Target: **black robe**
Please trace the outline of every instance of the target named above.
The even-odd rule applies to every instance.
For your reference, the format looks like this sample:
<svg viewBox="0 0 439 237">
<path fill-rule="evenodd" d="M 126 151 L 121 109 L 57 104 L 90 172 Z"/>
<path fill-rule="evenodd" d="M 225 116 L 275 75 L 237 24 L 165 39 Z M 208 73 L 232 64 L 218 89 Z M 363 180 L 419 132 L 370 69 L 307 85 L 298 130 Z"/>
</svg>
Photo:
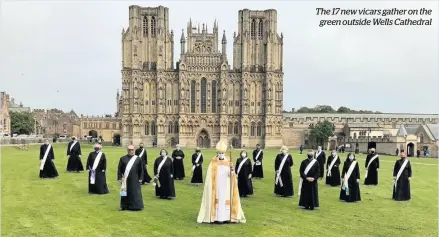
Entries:
<svg viewBox="0 0 439 237">
<path fill-rule="evenodd" d="M 379 157 L 377 157 L 370 165 L 368 170 L 368 174 L 366 178 L 365 176 L 364 184 L 367 185 L 377 185 L 378 183 L 378 170 L 376 169 L 379 169 Z M 367 166 L 372 157 L 373 157 L 378 154 L 373 153 L 375 154 L 371 154 L 367 155 L 366 161 L 365 164 L 365 168 L 367 168 Z"/>
<path fill-rule="evenodd" d="M 304 173 L 306 168 L 311 161 L 311 159 L 306 159 L 301 162 L 299 172 L 300 176 L 303 180 L 302 182 L 300 198 L 299 202 L 299 206 L 307 208 L 314 209 L 315 207 L 319 207 L 318 188 L 318 183 L 317 181 L 320 176 L 320 166 L 319 162 L 315 162 L 306 175 Z M 315 179 L 313 182 L 309 182 L 306 178 L 310 177 Z"/>
<path fill-rule="evenodd" d="M 191 169 L 193 169 L 193 173 L 191 181 L 191 183 L 195 184 L 199 184 L 203 183 L 202 170 L 203 156 L 200 152 L 200 158 L 198 161 L 198 163 L 195 163 L 196 160 L 198 156 L 197 152 L 192 155 L 192 166 Z M 195 166 L 194 170 L 192 167 Z M 195 165 L 199 164 L 198 165 L 198 166 Z"/>
<path fill-rule="evenodd" d="M 278 172 L 280 172 L 280 176 L 282 180 L 283 184 L 282 188 L 279 181 L 277 184 L 275 183 L 274 193 L 281 196 L 286 197 L 295 195 L 294 194 L 293 185 L 293 181 L 292 177 L 291 168 L 293 165 L 293 159 L 292 157 L 289 153 L 284 165 L 282 170 Z M 279 171 L 278 170 L 283 159 L 285 155 L 283 154 L 278 154 L 275 159 L 275 171 Z M 276 177 L 277 175 L 275 172 L 275 180 L 276 182 Z"/>
<path fill-rule="evenodd" d="M 357 182 L 357 179 L 360 179 L 360 172 L 359 168 L 358 161 L 357 162 L 348 181 L 349 195 L 346 195 L 346 191 L 342 189 L 341 188 L 340 196 L 340 200 L 343 200 L 347 202 L 352 202 L 361 201 L 359 182 Z M 350 165 L 351 165 L 352 161 L 348 159 L 344 162 L 342 174 L 342 178 L 344 178 L 349 169 Z"/>
<path fill-rule="evenodd" d="M 91 194 L 108 194 L 109 192 L 108 187 L 106 181 L 106 167 L 107 169 L 106 157 L 104 153 L 103 152 L 100 159 L 95 172 L 95 184 L 90 184 L 92 170 L 94 163 L 95 160 L 97 156 L 98 152 L 94 151 L 95 152 L 90 152 L 90 153 L 87 160 L 86 169 L 89 170 L 88 183 L 88 192 Z"/>
<path fill-rule="evenodd" d="M 322 178 L 323 178 L 325 174 L 324 169 L 326 161 L 326 155 L 324 151 L 322 150 L 320 154 L 317 157 L 317 152 L 315 153 L 315 157 L 319 163 L 320 167 L 320 172 L 319 177 Z"/>
<path fill-rule="evenodd" d="M 142 184 L 149 183 L 150 183 L 151 179 L 152 179 L 149 175 L 147 169 L 147 153 L 146 149 L 143 148 L 145 150 L 142 156 L 143 157 L 138 157 L 140 158 L 142 162 L 142 166 L 144 170 L 143 173 L 143 175 Z M 142 148 L 138 148 L 135 152 L 135 155 L 140 156 L 141 152 L 142 152 Z"/>
<path fill-rule="evenodd" d="M 174 172 L 173 163 L 170 157 L 168 157 L 166 161 L 164 163 L 160 170 L 159 178 L 160 188 L 158 184 L 155 186 L 155 190 L 156 196 L 160 197 L 161 198 L 175 198 L 175 189 L 173 175 Z M 158 168 L 163 159 L 162 155 L 155 160 L 154 167 L 154 175 L 157 176 L 158 172 Z"/>
<path fill-rule="evenodd" d="M 412 175 L 412 171 L 410 161 L 408 161 L 408 162 L 400 176 L 398 180 L 396 190 L 394 184 L 393 187 L 393 200 L 400 201 L 406 201 L 411 199 L 410 186 L 410 182 L 409 177 L 410 179 Z M 404 159 L 400 159 L 395 162 L 393 173 L 393 176 L 396 177 L 404 161 Z"/>
<path fill-rule="evenodd" d="M 173 172 L 174 179 L 184 179 L 185 177 L 185 173 L 183 161 L 184 157 L 185 156 L 183 151 L 181 150 L 174 150 L 172 154 L 173 162 Z M 181 158 L 180 160 L 175 158 L 178 156 L 182 157 Z"/>
<path fill-rule="evenodd" d="M 67 149 L 67 155 L 69 156 L 67 166 L 67 171 L 70 172 L 77 172 L 82 171 L 84 170 L 82 162 L 80 156 L 82 155 L 81 151 L 81 147 L 79 142 L 76 142 L 75 146 L 74 146 L 71 151 L 70 148 L 74 141 L 70 141 L 68 144 Z"/>
<path fill-rule="evenodd" d="M 331 170 L 331 176 L 328 176 L 328 170 L 329 166 L 333 160 L 334 158 L 334 156 L 330 155 L 332 156 L 329 156 L 327 161 L 326 168 L 327 172 L 326 173 L 326 184 L 332 186 L 340 186 L 341 184 L 340 172 L 339 167 L 341 163 L 341 161 L 339 157 L 337 155 L 337 159 L 334 164 Z"/>
<path fill-rule="evenodd" d="M 239 193 L 241 197 L 245 197 L 248 195 L 252 195 L 253 193 L 253 188 L 251 176 L 252 172 L 252 167 L 250 159 L 247 159 L 241 168 L 239 174 L 237 173 L 238 171 L 239 166 L 244 159 L 244 158 L 241 157 L 237 159 L 235 167 L 235 173 L 237 174 L 238 182 L 238 187 Z"/>
<path fill-rule="evenodd" d="M 39 171 L 39 177 L 42 178 L 54 178 L 59 176 L 56 167 L 54 163 L 54 153 L 52 145 L 47 156 L 43 169 Z M 48 144 L 42 144 L 40 148 L 40 153 L 39 157 L 40 161 L 41 162 L 47 149 Z"/>
<path fill-rule="evenodd" d="M 144 207 L 143 199 L 142 198 L 141 183 L 143 176 L 143 171 L 142 162 L 138 157 L 134 162 L 128 175 L 126 183 L 127 187 L 127 196 L 121 196 L 121 200 L 120 205 L 121 210 L 131 210 L 135 211 L 142 210 Z M 125 170 L 132 156 L 127 155 L 122 157 L 121 157 L 119 162 L 118 169 L 118 180 L 121 180 L 123 178 Z"/>
<path fill-rule="evenodd" d="M 263 158 L 263 152 L 262 150 L 258 158 L 258 161 L 262 163 L 260 165 L 256 165 L 256 157 L 260 149 L 255 149 L 253 152 L 253 157 L 254 163 L 252 177 L 255 178 L 263 178 L 263 168 L 262 164 Z"/>
</svg>

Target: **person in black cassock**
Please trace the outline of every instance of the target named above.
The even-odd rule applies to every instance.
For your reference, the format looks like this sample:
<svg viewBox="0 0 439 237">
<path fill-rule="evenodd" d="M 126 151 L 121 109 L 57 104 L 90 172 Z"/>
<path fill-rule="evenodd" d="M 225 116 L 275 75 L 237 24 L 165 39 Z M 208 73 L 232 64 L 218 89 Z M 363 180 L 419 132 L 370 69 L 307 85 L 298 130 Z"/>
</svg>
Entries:
<svg viewBox="0 0 439 237">
<path fill-rule="evenodd" d="M 360 190 L 359 185 L 360 177 L 360 173 L 359 166 L 354 154 L 350 153 L 348 155 L 348 159 L 344 162 L 342 174 L 342 186 L 340 194 L 340 200 L 343 200 L 347 202 L 352 202 L 361 201 Z"/>
<path fill-rule="evenodd" d="M 371 147 L 370 152 L 371 153 L 367 155 L 365 165 L 366 170 L 364 184 L 367 185 L 377 185 L 378 183 L 378 179 L 379 159 L 379 155 L 375 153 L 375 149 Z"/>
<path fill-rule="evenodd" d="M 314 155 L 314 151 L 310 149 L 307 153 L 307 159 L 302 161 L 299 170 L 301 179 L 299 185 L 299 194 L 300 198 L 299 202 L 299 206 L 309 210 L 313 210 L 319 206 L 318 189 L 318 181 L 317 181 L 320 176 L 320 166 L 319 162 L 315 159 L 313 159 Z"/>
<path fill-rule="evenodd" d="M 410 187 L 410 183 L 412 175 L 412 171 L 410 161 L 408 160 L 405 152 L 401 152 L 401 159 L 396 161 L 394 166 L 393 173 L 394 180 L 393 191 L 393 200 L 398 201 L 407 201 L 411 199 Z"/>
<path fill-rule="evenodd" d="M 67 169 L 68 172 L 79 172 L 84 170 L 83 165 L 81 159 L 81 148 L 80 144 L 76 139 L 76 137 L 72 136 L 72 141 L 69 142 L 67 148 L 67 154 L 68 158 Z"/>
<path fill-rule="evenodd" d="M 340 186 L 341 184 L 340 172 L 339 167 L 341 163 L 341 161 L 336 152 L 336 150 L 332 150 L 332 152 L 327 161 L 327 163 L 326 184 L 334 187 L 335 186 Z"/>
<path fill-rule="evenodd" d="M 326 155 L 324 151 L 323 151 L 321 146 L 318 146 L 318 149 L 316 153 L 315 154 L 315 160 L 316 158 L 320 165 L 320 178 L 321 180 L 324 176 L 324 169 L 326 161 Z"/>
<path fill-rule="evenodd" d="M 185 177 L 185 173 L 183 161 L 185 155 L 184 154 L 184 153 L 180 148 L 179 144 L 177 144 L 175 149 L 172 154 L 173 162 L 173 168 L 174 174 L 173 172 L 174 179 L 178 179 L 183 180 Z"/>
<path fill-rule="evenodd" d="M 174 180 L 173 178 L 174 168 L 172 158 L 168 157 L 168 153 L 164 148 L 160 152 L 160 156 L 155 160 L 154 167 L 154 175 L 155 175 L 153 184 L 155 187 L 155 191 L 156 195 L 162 199 L 173 199 L 176 197 L 175 192 Z"/>
<path fill-rule="evenodd" d="M 40 161 L 40 168 L 39 177 L 42 178 L 55 178 L 59 176 L 56 167 L 54 163 L 54 158 L 55 160 L 53 148 L 48 139 L 45 139 L 45 143 L 41 145 L 40 149 L 40 153 L 39 157 Z"/>
<path fill-rule="evenodd" d="M 263 159 L 263 150 L 261 149 L 259 143 L 258 145 L 257 143 L 256 148 L 253 152 L 253 157 L 254 163 L 252 177 L 258 179 L 262 179 L 263 177 L 263 167 L 262 163 Z"/>
<path fill-rule="evenodd" d="M 134 145 L 129 145 L 127 149 L 128 150 L 128 154 L 120 158 L 118 169 L 118 179 L 121 185 L 120 193 L 121 197 L 120 208 L 121 211 L 125 210 L 138 211 L 142 210 L 144 207 L 144 205 L 142 197 L 141 184 L 143 177 L 143 171 L 142 162 L 135 154 Z"/>
<path fill-rule="evenodd" d="M 240 196 L 241 197 L 245 197 L 248 195 L 252 195 L 253 193 L 252 176 L 252 167 L 250 159 L 247 156 L 247 152 L 243 149 L 240 154 L 240 157 L 237 159 L 235 167 L 236 167 L 235 171 L 238 177 L 238 188 Z"/>
<path fill-rule="evenodd" d="M 198 185 L 203 183 L 202 170 L 203 156 L 201 153 L 201 152 L 200 148 L 197 147 L 194 154 L 192 156 L 192 175 L 191 184 Z"/>
<path fill-rule="evenodd" d="M 135 154 L 136 155 L 141 159 L 143 170 L 144 168 L 143 175 L 142 184 L 148 183 L 149 184 L 152 178 L 149 175 L 147 169 L 147 152 L 145 148 L 143 143 L 140 143 L 138 149 L 136 149 Z"/>
<path fill-rule="evenodd" d="M 293 160 L 292 156 L 288 153 L 288 149 L 286 146 L 282 146 L 281 150 L 281 154 L 278 154 L 275 159 L 275 184 L 274 193 L 283 197 L 292 197 L 294 194 L 293 185 L 293 181 L 292 177 L 291 168 L 293 165 Z"/>
<path fill-rule="evenodd" d="M 107 163 L 105 154 L 101 150 L 101 145 L 97 142 L 94 147 L 94 151 L 90 152 L 87 160 L 86 169 L 89 170 L 88 186 L 88 190 L 89 194 L 108 194 L 109 192 L 106 181 L 106 171 Z"/>
</svg>

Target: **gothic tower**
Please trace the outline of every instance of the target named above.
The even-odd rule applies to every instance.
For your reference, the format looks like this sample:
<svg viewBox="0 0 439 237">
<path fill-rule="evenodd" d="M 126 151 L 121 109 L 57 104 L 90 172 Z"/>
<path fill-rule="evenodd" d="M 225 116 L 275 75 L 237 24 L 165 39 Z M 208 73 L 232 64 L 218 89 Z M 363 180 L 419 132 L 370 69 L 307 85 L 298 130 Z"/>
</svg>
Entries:
<svg viewBox="0 0 439 237">
<path fill-rule="evenodd" d="M 242 145 L 249 145 L 255 142 L 250 142 L 253 136 L 266 146 L 278 146 L 282 145 L 282 111 L 283 93 L 282 89 L 283 79 L 282 57 L 283 45 L 283 35 L 279 36 L 277 32 L 277 14 L 276 10 L 272 9 L 261 11 L 256 11 L 245 9 L 238 12 L 238 34 L 234 36 L 234 45 L 233 66 L 235 71 L 240 71 L 242 75 L 242 85 L 241 90 L 242 98 L 241 121 L 245 122 L 240 126 L 243 131 L 250 129 L 246 132 L 242 132 L 241 141 Z"/>
<path fill-rule="evenodd" d="M 152 8 L 148 7 L 133 6 L 129 6 L 129 27 L 126 31 L 122 31 L 122 51 L 123 56 L 122 67 L 122 96 L 123 100 L 122 127 L 122 143 L 125 145 L 132 142 L 136 143 L 140 142 L 144 125 L 143 116 L 147 111 L 151 115 L 165 103 L 164 98 L 157 98 L 157 93 L 155 88 L 158 88 L 157 79 L 159 73 L 161 75 L 163 71 L 173 71 L 173 32 L 169 30 L 169 21 L 168 8 L 161 6 Z M 149 76 L 150 80 L 146 81 L 143 72 L 147 72 Z M 155 134 L 155 121 L 152 122 L 154 128 L 151 132 Z"/>
</svg>

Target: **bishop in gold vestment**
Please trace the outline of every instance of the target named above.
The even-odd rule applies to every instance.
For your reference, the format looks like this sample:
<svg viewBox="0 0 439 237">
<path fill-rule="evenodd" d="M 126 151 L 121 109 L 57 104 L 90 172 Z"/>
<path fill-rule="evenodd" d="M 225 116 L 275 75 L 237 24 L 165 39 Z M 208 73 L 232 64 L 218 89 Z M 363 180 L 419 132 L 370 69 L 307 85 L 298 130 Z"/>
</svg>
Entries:
<svg viewBox="0 0 439 237">
<path fill-rule="evenodd" d="M 237 183 L 237 178 L 230 160 L 226 155 L 227 147 L 227 141 L 223 140 L 216 145 L 217 152 L 218 152 L 217 156 L 213 158 L 208 167 L 200 210 L 197 220 L 198 223 L 226 223 L 230 222 L 235 223 L 245 223 L 246 221 L 241 205 Z"/>
</svg>

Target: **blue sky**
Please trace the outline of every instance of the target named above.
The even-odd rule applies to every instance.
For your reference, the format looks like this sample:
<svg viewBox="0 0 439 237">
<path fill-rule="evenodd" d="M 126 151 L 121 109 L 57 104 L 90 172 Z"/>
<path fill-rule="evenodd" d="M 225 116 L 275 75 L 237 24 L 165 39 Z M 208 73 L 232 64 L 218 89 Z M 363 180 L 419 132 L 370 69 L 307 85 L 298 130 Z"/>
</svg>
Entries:
<svg viewBox="0 0 439 237">
<path fill-rule="evenodd" d="M 128 27 L 128 5 L 135 5 L 155 7 L 161 5 L 169 8 L 171 29 L 175 32 L 174 44 L 175 60 L 179 59 L 180 47 L 179 42 L 181 30 L 185 29 L 190 17 L 194 23 L 207 23 L 210 32 L 215 18 L 219 23 L 220 32 L 227 30 L 229 63 L 232 64 L 232 37 L 238 26 L 238 10 L 246 8 L 253 10 L 276 9 L 278 13 L 278 32 L 284 34 L 284 110 L 326 103 L 336 108 L 342 105 L 356 109 L 378 110 L 384 112 L 439 113 L 438 86 L 438 46 L 437 3 L 433 1 L 390 1 L 344 1 L 340 2 L 322 1 L 283 1 L 277 2 L 254 1 L 188 2 L 180 1 L 142 2 L 120 1 L 3 1 L 1 8 L 1 39 L 2 51 L 0 58 L 0 91 L 6 91 L 19 101 L 32 108 L 59 108 L 65 110 L 73 109 L 79 114 L 93 115 L 114 113 L 116 109 L 116 90 L 121 87 L 121 30 Z M 343 18 L 330 16 L 316 16 L 316 7 L 360 9 L 366 8 L 381 9 L 397 8 L 404 9 L 418 9 L 423 7 L 433 9 L 433 16 L 411 16 L 412 19 L 433 18 L 433 26 L 386 26 L 351 27 L 345 26 L 319 27 L 319 19 L 350 19 L 362 16 L 352 16 Z"/>
</svg>

